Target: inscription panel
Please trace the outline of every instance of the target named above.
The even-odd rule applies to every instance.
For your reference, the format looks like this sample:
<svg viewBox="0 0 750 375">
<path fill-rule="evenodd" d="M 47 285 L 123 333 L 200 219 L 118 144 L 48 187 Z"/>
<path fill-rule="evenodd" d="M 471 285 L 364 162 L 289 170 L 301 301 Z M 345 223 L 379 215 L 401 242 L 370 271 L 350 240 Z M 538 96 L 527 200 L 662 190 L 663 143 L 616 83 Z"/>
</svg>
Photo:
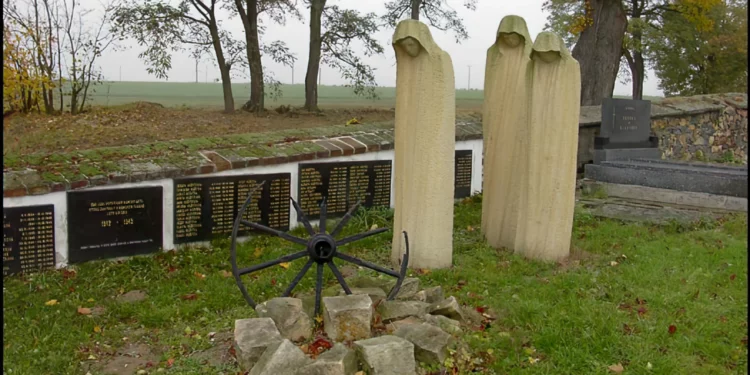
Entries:
<svg viewBox="0 0 750 375">
<path fill-rule="evenodd" d="M 3 232 L 4 236 L 3 249 L 3 276 L 20 273 L 35 272 L 42 270 L 53 269 L 55 265 L 54 205 L 40 205 L 22 207 L 4 208 L 4 219 Z"/>
<path fill-rule="evenodd" d="M 388 160 L 381 161 L 365 161 L 322 163 L 307 163 L 299 165 L 298 201 L 301 207 L 309 219 L 317 219 L 321 216 L 319 206 L 324 196 L 326 200 L 328 217 L 342 216 L 360 199 L 363 207 L 390 206 L 392 162 Z"/>
<path fill-rule="evenodd" d="M 454 186 L 455 187 L 454 198 L 465 198 L 471 196 L 472 163 L 472 150 L 457 150 L 455 153 Z"/>
<path fill-rule="evenodd" d="M 120 189 L 67 192 L 69 251 L 69 263 L 78 263 L 93 260 L 136 255 L 156 252 L 162 247 L 163 231 L 162 223 L 163 213 L 163 187 L 144 187 Z"/>
<path fill-rule="evenodd" d="M 647 142 L 651 133 L 650 122 L 651 102 L 642 100 L 619 99 L 605 98 L 602 103 L 602 122 L 600 132 L 601 137 L 609 138 L 609 143 L 634 143 Z"/>
<path fill-rule="evenodd" d="M 246 175 L 215 177 L 182 178 L 174 180 L 174 244 L 202 241 L 208 241 L 218 236 L 230 236 L 238 212 L 252 190 L 261 182 L 265 182 L 262 188 L 253 194 L 251 204 L 245 212 L 243 219 L 284 231 L 289 230 L 291 174 Z M 241 226 L 238 235 L 246 235 L 251 230 L 245 226 Z"/>
</svg>

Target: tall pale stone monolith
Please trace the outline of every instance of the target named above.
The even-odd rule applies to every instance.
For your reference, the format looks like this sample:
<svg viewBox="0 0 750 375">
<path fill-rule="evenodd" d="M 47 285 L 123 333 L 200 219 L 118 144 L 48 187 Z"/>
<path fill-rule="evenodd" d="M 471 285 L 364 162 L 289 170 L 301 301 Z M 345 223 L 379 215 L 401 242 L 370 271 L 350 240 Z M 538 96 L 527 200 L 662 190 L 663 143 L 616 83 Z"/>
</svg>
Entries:
<svg viewBox="0 0 750 375">
<path fill-rule="evenodd" d="M 484 171 L 481 230 L 489 245 L 495 248 L 514 248 L 520 207 L 519 202 L 521 192 L 524 188 L 524 179 L 519 177 L 526 172 L 526 159 L 529 92 L 531 86 L 530 61 L 532 42 L 524 18 L 512 15 L 502 18 L 496 36 L 496 41 L 487 51 L 485 74 L 483 115 Z"/>
<path fill-rule="evenodd" d="M 559 35 L 543 31 L 536 37 L 531 54 L 532 74 L 530 117 L 528 125 L 529 141 L 527 149 L 528 161 L 526 172 L 526 187 L 521 195 L 521 207 L 519 219 L 519 229 L 515 243 L 515 251 L 529 258 L 545 260 L 559 260 L 569 255 L 575 200 L 576 162 L 581 84 L 579 63 L 572 57 Z"/>
<path fill-rule="evenodd" d="M 454 183 L 455 129 L 455 88 L 453 67 L 451 57 L 436 45 L 427 26 L 417 20 L 404 20 L 398 24 L 393 37 L 393 44 L 397 61 L 394 180 L 394 220 L 392 254 L 392 262 L 397 265 L 405 251 L 403 231 L 408 232 L 410 249 L 409 266 L 415 268 L 443 268 L 452 266 L 452 246 Z"/>
</svg>

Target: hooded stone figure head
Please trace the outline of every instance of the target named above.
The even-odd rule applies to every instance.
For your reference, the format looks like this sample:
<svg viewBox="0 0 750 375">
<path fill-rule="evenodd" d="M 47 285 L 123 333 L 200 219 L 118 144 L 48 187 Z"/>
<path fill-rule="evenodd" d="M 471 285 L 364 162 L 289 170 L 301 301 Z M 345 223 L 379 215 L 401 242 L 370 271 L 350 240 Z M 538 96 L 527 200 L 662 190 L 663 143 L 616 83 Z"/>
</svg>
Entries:
<svg viewBox="0 0 750 375">
<path fill-rule="evenodd" d="M 514 15 L 510 15 L 503 18 L 501 21 L 497 31 L 495 44 L 503 48 L 516 48 L 523 45 L 523 48 L 530 50 L 531 44 L 531 38 L 529 34 L 525 20 L 522 17 Z"/>
<path fill-rule="evenodd" d="M 566 59 L 570 57 L 570 53 L 563 41 L 561 37 L 554 33 L 545 31 L 538 34 L 534 42 L 531 56 L 533 60 L 537 60 L 549 63 L 555 62 L 561 59 Z"/>
<path fill-rule="evenodd" d="M 423 53 L 434 56 L 439 51 L 439 47 L 435 44 L 428 27 L 423 23 L 419 21 L 410 19 L 401 21 L 397 26 L 392 39 L 392 44 L 398 56 L 401 51 L 409 56 L 416 57 Z"/>
</svg>

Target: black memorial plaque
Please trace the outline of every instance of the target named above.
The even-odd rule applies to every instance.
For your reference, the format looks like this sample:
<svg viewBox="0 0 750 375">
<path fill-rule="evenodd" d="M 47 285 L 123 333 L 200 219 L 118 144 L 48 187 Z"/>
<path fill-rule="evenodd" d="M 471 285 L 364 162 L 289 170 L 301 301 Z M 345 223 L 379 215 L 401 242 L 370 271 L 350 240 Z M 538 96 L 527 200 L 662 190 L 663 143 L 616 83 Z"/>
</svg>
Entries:
<svg viewBox="0 0 750 375">
<path fill-rule="evenodd" d="M 288 231 L 290 226 L 289 214 L 290 210 L 291 175 L 287 173 L 280 174 L 248 175 L 213 177 L 183 178 L 174 180 L 174 244 L 201 241 L 208 241 L 218 236 L 230 236 L 238 212 L 252 190 L 261 182 L 265 182 L 261 189 L 254 193 L 251 204 L 245 212 L 244 219 L 283 231 Z M 245 226 L 241 226 L 238 235 L 243 236 L 251 231 Z"/>
<path fill-rule="evenodd" d="M 471 196 L 472 163 L 472 150 L 455 150 L 455 157 L 454 182 L 455 189 L 454 198 L 458 199 Z"/>
<path fill-rule="evenodd" d="M 335 162 L 331 163 L 308 163 L 299 165 L 298 201 L 302 209 L 309 219 L 318 219 L 320 215 L 319 205 L 324 197 L 326 198 L 327 212 L 328 217 L 342 216 L 360 199 L 363 207 L 383 206 L 390 207 L 392 162 L 388 160 L 374 161 Z"/>
<path fill-rule="evenodd" d="M 48 269 L 53 269 L 55 265 L 54 205 L 39 205 L 22 207 L 4 208 L 4 225 L 3 262 L 3 276 L 20 273 L 35 272 Z"/>
<path fill-rule="evenodd" d="M 607 143 L 619 145 L 626 144 L 645 146 L 649 144 L 651 131 L 650 122 L 651 102 L 644 100 L 619 99 L 605 98 L 602 103 L 601 109 L 602 119 L 599 138 L 607 139 Z"/>
<path fill-rule="evenodd" d="M 67 192 L 68 215 L 69 263 L 78 263 L 93 260 L 129 256 L 156 252 L 162 247 L 163 231 L 163 187 L 143 187 L 119 189 Z"/>
</svg>

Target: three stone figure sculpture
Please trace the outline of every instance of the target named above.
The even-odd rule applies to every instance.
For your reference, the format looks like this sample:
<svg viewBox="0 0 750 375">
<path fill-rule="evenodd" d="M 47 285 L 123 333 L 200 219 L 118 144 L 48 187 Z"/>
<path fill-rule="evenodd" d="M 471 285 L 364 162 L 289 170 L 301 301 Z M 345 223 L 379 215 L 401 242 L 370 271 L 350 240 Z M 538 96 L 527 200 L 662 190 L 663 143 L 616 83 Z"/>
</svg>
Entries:
<svg viewBox="0 0 750 375">
<path fill-rule="evenodd" d="M 394 219 L 391 261 L 397 266 L 405 250 L 403 231 L 408 232 L 410 249 L 409 263 L 414 268 L 443 268 L 452 266 L 453 235 L 454 160 L 455 138 L 455 86 L 453 66 L 450 56 L 435 43 L 428 28 L 424 23 L 414 20 L 404 20 L 397 25 L 392 42 L 397 62 L 394 162 Z"/>
<path fill-rule="evenodd" d="M 483 119 L 483 141 L 484 171 L 481 231 L 490 246 L 497 248 L 514 248 L 519 211 L 524 209 L 519 205 L 520 193 L 524 188 L 518 176 L 526 171 L 528 139 L 527 129 L 529 104 L 528 97 L 531 82 L 530 69 L 532 43 L 525 20 L 518 16 L 511 15 L 502 18 L 496 36 L 496 41 L 487 51 L 485 73 Z"/>
<path fill-rule="evenodd" d="M 545 260 L 559 260 L 569 255 L 575 202 L 576 162 L 581 82 L 579 64 L 571 55 L 560 36 L 550 32 L 541 32 L 535 39 L 531 55 L 532 63 L 532 82 L 530 94 L 530 117 L 525 129 L 528 133 L 527 162 L 525 171 L 519 176 L 524 179 L 520 202 L 521 208 L 514 250 L 529 258 Z"/>
</svg>

